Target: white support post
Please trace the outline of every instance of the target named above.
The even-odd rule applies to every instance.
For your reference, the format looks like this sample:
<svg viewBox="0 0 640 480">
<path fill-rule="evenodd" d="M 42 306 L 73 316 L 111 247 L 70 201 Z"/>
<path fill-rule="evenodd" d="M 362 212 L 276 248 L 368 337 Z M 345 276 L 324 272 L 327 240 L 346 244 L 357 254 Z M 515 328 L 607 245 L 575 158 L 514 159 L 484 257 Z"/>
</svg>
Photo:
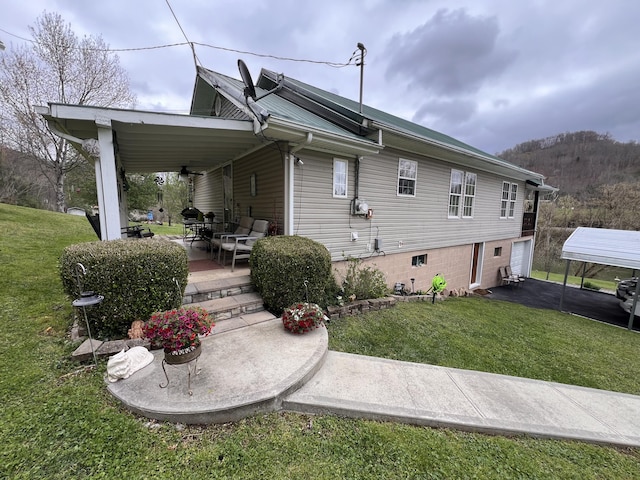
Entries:
<svg viewBox="0 0 640 480">
<path fill-rule="evenodd" d="M 100 149 L 100 156 L 96 163 L 96 179 L 98 190 L 98 195 L 100 211 L 100 220 L 102 240 L 112 240 L 121 238 L 121 231 L 116 162 L 115 160 L 112 129 L 109 121 L 107 125 L 103 119 L 102 121 L 96 123 L 98 127 L 98 141 Z"/>
<path fill-rule="evenodd" d="M 294 235 L 294 167 L 295 169 L 294 158 L 295 158 L 293 154 L 286 154 L 283 159 L 284 163 L 285 181 L 285 191 L 284 220 L 284 235 Z"/>
</svg>

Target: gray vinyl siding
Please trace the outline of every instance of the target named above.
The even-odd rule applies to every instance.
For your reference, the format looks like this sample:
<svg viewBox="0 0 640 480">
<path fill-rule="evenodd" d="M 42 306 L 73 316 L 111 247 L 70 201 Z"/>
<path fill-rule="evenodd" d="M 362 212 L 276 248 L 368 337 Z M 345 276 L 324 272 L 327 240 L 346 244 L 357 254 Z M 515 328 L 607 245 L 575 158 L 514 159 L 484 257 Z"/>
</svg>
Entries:
<svg viewBox="0 0 640 480">
<path fill-rule="evenodd" d="M 355 158 L 339 157 L 349 161 L 348 199 L 332 198 L 332 178 L 333 156 L 314 154 L 300 155 L 305 165 L 295 168 L 294 232 L 312 238 L 326 245 L 335 261 L 348 256 L 363 257 L 379 255 L 367 248 L 377 236 L 382 239 L 384 254 L 389 254 L 431 249 L 516 237 L 520 235 L 524 185 L 519 181 L 515 219 L 499 219 L 502 182 L 509 179 L 478 171 L 466 170 L 477 174 L 477 182 L 473 218 L 448 218 L 449 189 L 451 169 L 458 166 L 429 158 L 386 151 L 382 154 L 362 158 L 360 163 L 359 198 L 366 201 L 374 214 L 370 220 L 350 214 L 355 185 Z M 398 158 L 418 161 L 415 197 L 397 195 Z M 358 232 L 358 241 L 351 241 L 351 232 Z"/>
<path fill-rule="evenodd" d="M 217 169 L 209 172 L 205 172 L 203 176 L 195 176 L 194 206 L 204 213 L 213 212 L 217 219 L 222 219 L 223 212 L 222 169 Z"/>
<path fill-rule="evenodd" d="M 282 230 L 284 199 L 284 169 L 282 157 L 276 147 L 272 146 L 263 149 L 233 163 L 234 216 L 238 218 L 249 214 L 255 219 L 262 219 L 278 222 L 279 229 Z M 256 197 L 251 197 L 250 192 L 250 178 L 252 174 L 256 174 Z"/>
<path fill-rule="evenodd" d="M 232 218 L 237 220 L 242 216 L 249 215 L 249 210 L 254 219 L 264 219 L 278 222 L 279 230 L 282 231 L 282 227 L 284 204 L 284 173 L 283 162 L 277 149 L 266 147 L 259 151 L 234 162 L 232 166 L 233 188 L 233 201 L 234 209 Z M 224 169 L 220 168 L 206 173 L 202 176 L 195 177 L 194 206 L 205 213 L 211 211 L 215 213 L 216 219 L 222 220 L 224 216 L 224 199 L 222 173 Z M 250 176 L 255 173 L 256 177 L 257 188 L 255 197 L 250 196 Z"/>
</svg>

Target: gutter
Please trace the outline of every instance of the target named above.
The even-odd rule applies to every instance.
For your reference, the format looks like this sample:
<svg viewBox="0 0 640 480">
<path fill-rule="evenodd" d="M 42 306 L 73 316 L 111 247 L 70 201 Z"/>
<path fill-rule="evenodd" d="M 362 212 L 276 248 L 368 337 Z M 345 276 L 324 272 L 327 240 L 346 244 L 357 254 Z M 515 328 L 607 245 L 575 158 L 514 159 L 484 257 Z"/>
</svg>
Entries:
<svg viewBox="0 0 640 480">
<path fill-rule="evenodd" d="M 313 134 L 313 143 L 324 142 L 336 145 L 338 151 L 346 149 L 364 154 L 376 154 L 383 148 L 382 144 L 374 142 L 368 139 L 353 138 L 324 130 L 315 129 L 305 125 L 279 117 L 270 116 L 268 123 L 264 126 L 263 131 L 271 129 L 272 133 L 280 133 L 285 136 L 290 135 L 298 136 L 301 134 Z M 290 140 L 286 138 L 279 138 L 283 140 Z"/>
</svg>

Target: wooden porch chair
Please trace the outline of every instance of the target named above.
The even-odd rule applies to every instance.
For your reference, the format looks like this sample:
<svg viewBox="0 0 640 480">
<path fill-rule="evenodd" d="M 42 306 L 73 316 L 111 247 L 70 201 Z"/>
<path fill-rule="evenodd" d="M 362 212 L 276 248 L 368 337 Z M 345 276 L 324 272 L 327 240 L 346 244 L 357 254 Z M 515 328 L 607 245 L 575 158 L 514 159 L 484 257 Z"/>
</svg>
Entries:
<svg viewBox="0 0 640 480">
<path fill-rule="evenodd" d="M 241 259 L 248 259 L 255 241 L 267 235 L 269 224 L 268 220 L 255 220 L 253 223 L 252 230 L 248 236 L 240 236 L 226 237 L 226 239 L 230 241 L 224 241 L 220 246 L 220 250 L 224 252 L 223 265 L 226 261 L 226 251 L 233 252 L 232 263 L 232 272 L 234 271 L 236 260 Z"/>
<path fill-rule="evenodd" d="M 512 270 L 510 266 L 511 265 L 506 265 L 505 268 L 506 274 L 511 278 L 516 279 L 520 282 L 524 282 L 526 278 L 524 276 L 518 275 L 513 274 Z"/>
<path fill-rule="evenodd" d="M 520 281 L 517 277 L 510 276 L 507 274 L 506 267 L 502 266 L 503 267 L 499 267 L 499 273 L 501 280 L 501 285 L 519 285 Z"/>
</svg>

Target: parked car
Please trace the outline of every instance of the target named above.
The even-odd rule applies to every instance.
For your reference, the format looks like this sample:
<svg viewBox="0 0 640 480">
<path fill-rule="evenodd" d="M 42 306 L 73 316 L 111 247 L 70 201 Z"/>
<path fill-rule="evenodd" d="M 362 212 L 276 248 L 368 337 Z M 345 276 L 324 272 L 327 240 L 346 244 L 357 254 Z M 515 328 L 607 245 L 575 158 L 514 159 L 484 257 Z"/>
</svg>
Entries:
<svg viewBox="0 0 640 480">
<path fill-rule="evenodd" d="M 635 293 L 637 286 L 638 277 L 634 277 L 629 279 L 619 280 L 616 292 L 616 296 L 619 300 L 620 306 L 625 312 L 630 313 L 633 303 Z M 636 316 L 640 316 L 640 301 L 639 299 L 634 313 Z"/>
</svg>

